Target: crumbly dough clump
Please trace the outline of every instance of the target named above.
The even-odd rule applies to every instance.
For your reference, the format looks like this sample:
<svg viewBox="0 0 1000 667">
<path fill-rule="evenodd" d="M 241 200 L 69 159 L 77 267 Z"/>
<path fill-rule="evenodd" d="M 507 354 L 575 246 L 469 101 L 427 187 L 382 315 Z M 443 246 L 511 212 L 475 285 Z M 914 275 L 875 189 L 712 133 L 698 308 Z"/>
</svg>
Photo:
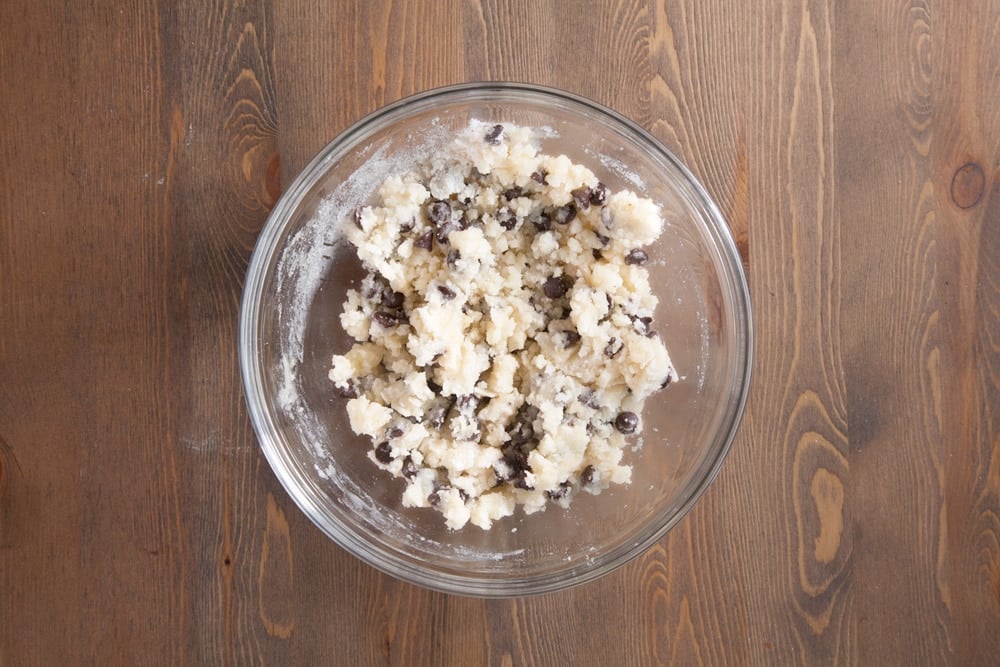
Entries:
<svg viewBox="0 0 1000 667">
<path fill-rule="evenodd" d="M 631 467 L 621 462 L 628 440 L 640 432 L 643 400 L 678 378 L 664 345 L 652 327 L 656 300 L 648 281 L 646 246 L 658 237 L 664 225 L 657 205 L 627 190 L 612 192 L 587 168 L 565 157 L 540 154 L 535 129 L 473 121 L 449 148 L 406 173 L 387 177 L 377 193 L 377 204 L 357 209 L 343 227 L 368 272 L 358 289 L 349 290 L 341 317 L 342 327 L 356 342 L 346 354 L 334 356 L 329 377 L 346 402 L 351 429 L 372 439 L 371 461 L 390 474 L 406 479 L 403 505 L 438 509 L 452 530 L 470 523 L 485 529 L 520 505 L 527 514 L 542 510 L 552 501 L 566 507 L 576 492 L 598 493 L 612 484 L 630 483 Z"/>
</svg>

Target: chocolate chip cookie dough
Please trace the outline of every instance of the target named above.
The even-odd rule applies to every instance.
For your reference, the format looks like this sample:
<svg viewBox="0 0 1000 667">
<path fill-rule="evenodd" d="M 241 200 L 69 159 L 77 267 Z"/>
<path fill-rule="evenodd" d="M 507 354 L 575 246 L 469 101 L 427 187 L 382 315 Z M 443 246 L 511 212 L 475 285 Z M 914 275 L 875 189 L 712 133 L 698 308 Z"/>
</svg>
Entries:
<svg viewBox="0 0 1000 667">
<path fill-rule="evenodd" d="M 643 400 L 678 378 L 664 345 L 653 328 L 656 302 L 648 281 L 646 246 L 658 237 L 664 225 L 657 205 L 627 190 L 612 192 L 587 168 L 565 157 L 539 153 L 536 129 L 472 121 L 447 150 L 406 173 L 388 177 L 377 192 L 377 204 L 356 209 L 343 228 L 368 273 L 358 288 L 348 292 L 340 323 L 356 342 L 346 354 L 334 356 L 329 376 L 345 404 L 353 431 L 372 439 L 371 461 L 388 473 L 406 480 L 403 505 L 438 509 L 452 530 L 470 523 L 485 529 L 520 505 L 527 514 L 544 509 L 550 502 L 566 506 L 579 491 L 596 494 L 610 485 L 630 483 L 631 468 L 621 460 L 627 444 L 641 432 Z"/>
</svg>

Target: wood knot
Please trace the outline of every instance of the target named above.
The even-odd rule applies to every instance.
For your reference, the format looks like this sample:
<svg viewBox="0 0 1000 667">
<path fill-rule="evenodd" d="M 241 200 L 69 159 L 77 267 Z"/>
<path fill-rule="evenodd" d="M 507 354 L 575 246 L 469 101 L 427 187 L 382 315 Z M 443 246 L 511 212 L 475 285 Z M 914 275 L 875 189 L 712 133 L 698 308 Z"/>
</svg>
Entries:
<svg viewBox="0 0 1000 667">
<path fill-rule="evenodd" d="M 844 525 L 844 487 L 839 477 L 824 468 L 818 468 L 811 481 L 810 492 L 815 504 L 819 522 L 819 532 L 814 541 L 814 558 L 818 563 L 828 564 L 833 562 L 840 548 Z"/>
<path fill-rule="evenodd" d="M 954 203 L 961 209 L 969 209 L 976 205 L 982 197 L 985 187 L 985 175 L 981 165 L 970 162 L 963 165 L 955 172 L 951 185 L 951 197 Z"/>
</svg>

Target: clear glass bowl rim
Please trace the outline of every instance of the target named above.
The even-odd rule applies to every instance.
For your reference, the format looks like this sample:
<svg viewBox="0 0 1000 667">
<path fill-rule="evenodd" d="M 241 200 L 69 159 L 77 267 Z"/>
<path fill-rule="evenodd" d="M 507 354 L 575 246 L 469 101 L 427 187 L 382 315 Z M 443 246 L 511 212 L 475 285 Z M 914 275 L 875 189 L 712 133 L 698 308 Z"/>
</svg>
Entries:
<svg viewBox="0 0 1000 667">
<path fill-rule="evenodd" d="M 319 529 L 341 547 L 382 572 L 411 583 L 442 592 L 475 597 L 509 597 L 549 593 L 592 581 L 624 565 L 663 538 L 691 509 L 715 479 L 732 446 L 745 411 L 751 383 L 753 359 L 752 307 L 746 275 L 731 232 L 713 199 L 683 163 L 644 128 L 610 108 L 574 93 L 535 84 L 491 81 L 449 85 L 413 94 L 371 112 L 337 135 L 297 175 L 269 215 L 252 252 L 241 300 L 239 324 L 239 359 L 246 403 L 257 440 L 272 470 L 293 501 Z M 589 568 L 525 577 L 506 578 L 454 575 L 401 560 L 387 550 L 378 549 L 343 526 L 324 520 L 324 513 L 307 491 L 308 482 L 285 450 L 265 398 L 257 332 L 263 291 L 268 269 L 282 250 L 276 243 L 306 194 L 324 174 L 326 165 L 338 154 L 389 122 L 446 103 L 498 103 L 521 101 L 557 106 L 565 110 L 602 115 L 662 159 L 701 205 L 710 231 L 732 281 L 719 281 L 729 292 L 736 314 L 736 353 L 740 381 L 737 396 L 730 396 L 724 426 L 717 434 L 706 474 L 693 480 L 683 504 L 670 518 L 635 538 L 629 545 Z"/>
</svg>

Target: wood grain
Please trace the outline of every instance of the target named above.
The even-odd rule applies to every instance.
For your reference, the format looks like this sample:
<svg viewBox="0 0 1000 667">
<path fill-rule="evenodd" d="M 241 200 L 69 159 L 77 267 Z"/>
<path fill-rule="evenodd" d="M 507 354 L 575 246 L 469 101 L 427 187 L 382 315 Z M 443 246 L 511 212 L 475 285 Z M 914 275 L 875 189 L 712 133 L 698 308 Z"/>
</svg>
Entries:
<svg viewBox="0 0 1000 667">
<path fill-rule="evenodd" d="M 381 0 L 363 3 L 161 0 L 104 3 L 10 0 L 0 26 L 0 369 L 0 665 L 101 664 L 588 665 L 995 664 L 1000 652 L 1000 95 L 1000 2 L 776 0 L 768 3 L 646 0 L 546 3 L 523 0 Z M 701 178 L 729 222 L 751 281 L 757 337 L 753 392 L 743 428 L 721 473 L 701 502 L 669 536 L 633 562 L 587 586 L 537 598 L 482 600 L 433 593 L 384 576 L 335 546 L 306 519 L 277 482 L 258 449 L 242 399 L 236 350 L 239 298 L 252 245 L 283 187 L 334 134 L 381 105 L 434 85 L 502 78 L 558 86 L 611 106 L 650 130 Z"/>
<path fill-rule="evenodd" d="M 994 101 L 1000 96 L 1000 4 L 993 2 L 986 20 L 953 8 L 942 12 L 938 21 L 940 40 L 932 44 L 931 63 L 937 70 L 931 90 L 935 100 L 931 163 L 936 199 L 935 229 L 940 248 L 939 296 L 941 351 L 928 370 L 940 378 L 941 391 L 937 416 L 946 446 L 943 477 L 946 492 L 941 521 L 948 529 L 941 539 L 943 555 L 938 578 L 952 621 L 951 647 L 958 659 L 970 663 L 1000 654 L 1000 534 L 1000 355 L 996 331 L 1000 314 L 1000 171 L 1000 111 Z M 982 187 L 964 188 L 961 177 L 967 166 L 978 167 L 984 174 Z M 968 47 L 960 51 L 946 48 L 947 40 L 961 39 Z"/>
<path fill-rule="evenodd" d="M 187 624 L 184 662 L 238 664 L 278 660 L 285 652 L 296 621 L 290 591 L 294 582 L 287 500 L 262 463 L 243 407 L 235 349 L 239 296 L 247 261 L 258 231 L 280 191 L 272 27 L 269 3 L 164 3 L 165 92 L 169 97 L 170 171 L 164 208 L 169 221 L 171 258 L 169 274 L 172 342 L 170 353 L 176 402 L 171 418 L 174 446 L 173 472 L 189 498 L 179 500 L 183 570 L 192 576 L 180 585 L 184 594 L 179 611 Z M 191 42 L 212 48 L 189 48 Z"/>
<path fill-rule="evenodd" d="M 928 158 L 935 128 L 930 123 L 932 69 L 927 64 L 935 17 L 925 3 L 910 3 L 880 10 L 860 6 L 842 19 L 856 25 L 875 23 L 885 26 L 878 36 L 882 50 L 850 50 L 842 86 L 857 93 L 858 102 L 842 112 L 847 144 L 858 148 L 845 156 L 837 173 L 848 211 L 868 208 L 876 217 L 843 220 L 843 228 L 854 241 L 850 252 L 860 264 L 871 267 L 866 275 L 856 274 L 846 293 L 854 295 L 845 338 L 847 383 L 856 388 L 848 402 L 853 490 L 860 504 L 874 508 L 898 504 L 907 507 L 906 517 L 887 512 L 868 512 L 855 517 L 856 553 L 854 557 L 856 586 L 867 593 L 857 603 L 858 637 L 864 659 L 879 662 L 945 661 L 950 655 L 945 603 L 935 582 L 941 557 L 942 461 L 944 450 L 941 430 L 933 424 L 935 380 L 925 372 L 938 346 L 934 304 L 937 255 L 933 230 L 935 210 L 934 189 Z M 886 604 L 904 598 L 908 605 L 891 619 L 882 612 Z M 868 88 L 886 91 L 881 96 L 862 95 Z M 889 272 L 890 266 L 907 268 Z"/>
</svg>

